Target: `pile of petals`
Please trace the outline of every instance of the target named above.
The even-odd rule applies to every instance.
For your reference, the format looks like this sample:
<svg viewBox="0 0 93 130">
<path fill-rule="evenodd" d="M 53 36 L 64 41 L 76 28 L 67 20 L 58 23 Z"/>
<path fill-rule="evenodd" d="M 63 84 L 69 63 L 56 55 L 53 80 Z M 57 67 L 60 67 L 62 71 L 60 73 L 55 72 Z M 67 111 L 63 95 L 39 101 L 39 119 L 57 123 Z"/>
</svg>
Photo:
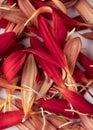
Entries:
<svg viewBox="0 0 93 130">
<path fill-rule="evenodd" d="M 20 0 L 3 0 L 0 3 L 0 28 L 4 30 L 0 35 L 0 94 L 4 89 L 7 96 L 0 99 L 0 130 L 8 128 L 12 126 L 16 126 L 20 130 L 85 130 L 93 130 L 93 105 L 84 96 L 87 92 L 93 101 L 93 94 L 90 90 L 93 86 L 93 57 L 88 57 L 88 55 L 84 53 L 83 42 L 81 38 L 93 40 L 93 7 L 85 0 Z M 69 11 L 71 9 L 77 12 L 78 16 L 70 16 Z M 79 32 L 86 29 L 90 30 L 87 32 L 81 33 Z M 80 34 L 77 36 L 73 35 L 76 33 Z"/>
</svg>

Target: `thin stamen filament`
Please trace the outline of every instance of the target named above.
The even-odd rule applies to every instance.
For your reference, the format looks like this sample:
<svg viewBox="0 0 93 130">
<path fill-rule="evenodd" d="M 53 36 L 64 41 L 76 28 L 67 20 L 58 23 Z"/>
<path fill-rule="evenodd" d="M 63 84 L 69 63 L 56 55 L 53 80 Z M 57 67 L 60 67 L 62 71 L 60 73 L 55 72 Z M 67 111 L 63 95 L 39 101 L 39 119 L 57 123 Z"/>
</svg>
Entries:
<svg viewBox="0 0 93 130">
<path fill-rule="evenodd" d="M 47 6 L 43 6 L 45 7 L 42 7 L 36 10 L 29 19 L 25 22 L 24 26 L 26 26 L 29 22 L 35 18 L 41 13 L 47 13 L 45 12 L 49 13 L 47 12 L 51 13 L 52 11 L 53 10 L 49 7 Z"/>
</svg>

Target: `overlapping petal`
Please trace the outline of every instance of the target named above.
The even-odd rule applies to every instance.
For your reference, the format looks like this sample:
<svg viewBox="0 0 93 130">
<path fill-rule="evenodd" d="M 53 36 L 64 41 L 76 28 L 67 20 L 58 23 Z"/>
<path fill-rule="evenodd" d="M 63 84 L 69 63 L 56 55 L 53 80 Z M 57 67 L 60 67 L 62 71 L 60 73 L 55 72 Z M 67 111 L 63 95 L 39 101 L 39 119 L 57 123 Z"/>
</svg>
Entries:
<svg viewBox="0 0 93 130">
<path fill-rule="evenodd" d="M 41 66 L 43 69 L 48 75 L 51 79 L 53 79 L 54 82 L 61 86 L 63 85 L 63 82 L 61 74 L 60 69 L 57 64 L 58 63 L 54 62 L 54 60 L 52 56 L 50 54 L 50 57 L 48 52 L 45 53 L 43 50 L 42 52 L 41 56 L 42 55 L 41 57 L 39 51 L 37 51 L 37 55 L 35 57 L 37 61 Z M 45 43 L 42 43 L 39 39 L 35 38 L 33 39 L 35 40 L 31 40 L 31 47 L 33 50 L 33 55 L 34 53 L 34 49 L 36 54 L 36 50 L 38 50 L 40 48 L 41 51 L 41 47 L 43 49 L 41 45 Z M 45 60 L 44 58 L 45 56 Z M 47 57 L 47 61 L 46 59 Z"/>
<path fill-rule="evenodd" d="M 57 42 L 55 38 L 53 36 L 52 32 L 51 32 L 49 23 L 43 18 L 45 17 L 40 16 L 38 19 L 38 23 L 40 32 L 44 40 L 45 44 L 52 56 L 52 58 L 53 56 L 58 63 L 59 63 L 60 67 L 64 68 L 64 70 L 67 66 L 65 57 L 62 50 L 61 49 L 57 44 Z"/>
</svg>

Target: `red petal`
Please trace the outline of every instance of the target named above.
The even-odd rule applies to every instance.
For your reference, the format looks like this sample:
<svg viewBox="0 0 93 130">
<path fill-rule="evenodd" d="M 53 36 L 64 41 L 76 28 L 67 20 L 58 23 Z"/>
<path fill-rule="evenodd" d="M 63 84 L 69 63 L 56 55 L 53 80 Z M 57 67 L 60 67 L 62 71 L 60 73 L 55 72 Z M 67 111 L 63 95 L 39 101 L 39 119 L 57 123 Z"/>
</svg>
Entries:
<svg viewBox="0 0 93 130">
<path fill-rule="evenodd" d="M 63 46 L 64 43 L 67 35 L 67 28 L 65 23 L 63 19 L 60 15 L 56 13 L 57 12 L 53 10 L 52 16 L 53 22 L 53 26 L 54 36 L 56 40 L 59 44 Z M 60 25 L 60 26 L 59 27 L 59 25 Z"/>
<path fill-rule="evenodd" d="M 62 99 L 59 99 L 53 98 L 51 99 L 46 100 L 42 99 L 39 99 L 37 103 L 40 107 L 42 107 L 47 110 L 51 112 L 53 112 L 57 114 L 62 114 L 68 117 L 72 118 L 76 118 L 79 117 L 75 114 L 73 114 L 70 112 L 65 111 L 65 109 L 70 109 L 70 105 L 69 104 L 66 100 Z"/>
<path fill-rule="evenodd" d="M 79 22 L 84 23 L 85 22 L 81 16 L 79 15 L 74 17 L 73 18 L 73 19 Z M 77 31 L 87 29 L 87 27 L 83 26 L 79 26 L 77 29 Z"/>
<path fill-rule="evenodd" d="M 8 1 L 11 5 L 15 3 L 15 0 L 8 0 Z"/>
<path fill-rule="evenodd" d="M 22 51 L 17 51 L 13 53 L 9 56 L 7 58 L 4 62 L 2 66 L 2 70 L 5 76 L 8 81 L 12 80 L 14 77 L 18 72 L 22 66 L 24 62 L 26 57 L 26 53 Z"/>
<path fill-rule="evenodd" d="M 34 37 L 32 37 L 30 38 L 31 48 L 27 48 L 26 51 L 28 52 L 32 52 L 34 54 L 47 61 L 58 66 L 60 65 L 54 60 L 56 59 L 53 59 L 53 58 L 48 50 L 43 42 L 41 42 L 38 38 Z"/>
<path fill-rule="evenodd" d="M 30 0 L 30 1 L 34 6 L 36 9 L 43 6 L 47 6 L 46 3 L 44 3 L 40 1 L 36 0 L 38 1 L 34 0 Z"/>
<path fill-rule="evenodd" d="M 86 69 L 86 73 L 89 78 L 93 79 L 93 67 L 90 66 L 93 65 L 93 61 L 87 57 L 87 56 L 82 53 L 80 53 L 79 56 L 78 60 L 82 66 Z"/>
<path fill-rule="evenodd" d="M 10 111 L 8 112 L 4 112 L 6 113 L 1 112 L 0 115 L 0 123 L 1 121 L 0 125 L 0 129 L 5 129 L 12 126 L 16 125 L 22 122 L 23 115 L 24 117 L 23 111 Z"/>
<path fill-rule="evenodd" d="M 38 57 L 36 58 L 38 63 L 40 64 L 43 69 L 51 79 L 53 79 L 54 82 L 58 85 L 63 87 L 64 86 L 63 83 L 64 85 L 60 71 L 60 69 L 56 66 L 53 64 L 49 64 L 51 63 L 44 60 L 42 60 L 42 59 Z"/>
<path fill-rule="evenodd" d="M 14 43 L 15 43 L 16 39 L 16 34 L 13 32 L 9 32 L 1 34 L 0 35 L 0 53 L 4 52 L 5 51 Z"/>
<path fill-rule="evenodd" d="M 82 26 L 86 27 L 91 26 L 87 24 L 82 22 L 77 21 L 73 19 L 66 14 L 61 11 L 54 8 L 55 11 L 56 9 L 56 11 L 63 19 L 69 31 L 70 31 L 74 28 L 77 28 L 78 30 L 78 27 Z"/>
<path fill-rule="evenodd" d="M 66 68 L 66 64 L 67 66 L 66 61 L 66 60 L 64 55 L 61 49 L 57 44 L 58 43 L 54 40 L 56 39 L 54 38 L 50 29 L 50 26 L 46 20 L 41 16 L 40 16 L 38 20 L 39 29 L 42 36 L 44 40 L 46 46 L 51 54 L 59 64 L 61 66 L 59 67 Z"/>
<path fill-rule="evenodd" d="M 0 28 L 5 28 L 7 26 L 8 22 L 6 19 L 0 19 Z"/>
<path fill-rule="evenodd" d="M 33 37 L 32 39 L 31 37 L 31 48 L 35 50 L 32 51 L 36 50 L 40 50 L 37 52 L 36 51 L 32 53 L 36 54 L 37 53 L 39 54 L 36 56 L 35 57 L 37 61 L 41 66 L 43 69 L 48 75 L 51 79 L 53 79 L 54 82 L 61 86 L 62 86 L 63 82 L 59 67 L 58 66 L 57 64 L 51 56 L 51 54 L 50 56 L 46 48 L 44 48 L 43 44 L 45 43 L 43 43 L 39 40 L 37 38 Z M 40 51 L 42 51 L 41 55 L 40 56 Z"/>
<path fill-rule="evenodd" d="M 75 92 L 65 89 L 60 89 L 60 90 L 68 102 L 71 103 L 74 108 L 79 111 L 86 114 L 93 114 L 93 105 L 91 104 L 82 97 L 82 96 Z"/>
<path fill-rule="evenodd" d="M 0 56 L 1 58 L 5 58 L 9 56 L 9 55 L 15 51 L 24 49 L 25 46 L 21 44 L 19 44 L 15 43 L 11 45 L 7 50 L 8 51 L 3 52 Z"/>
<path fill-rule="evenodd" d="M 76 82 L 87 84 L 88 82 L 88 80 L 84 73 L 76 66 L 74 72 L 73 76 Z"/>
</svg>

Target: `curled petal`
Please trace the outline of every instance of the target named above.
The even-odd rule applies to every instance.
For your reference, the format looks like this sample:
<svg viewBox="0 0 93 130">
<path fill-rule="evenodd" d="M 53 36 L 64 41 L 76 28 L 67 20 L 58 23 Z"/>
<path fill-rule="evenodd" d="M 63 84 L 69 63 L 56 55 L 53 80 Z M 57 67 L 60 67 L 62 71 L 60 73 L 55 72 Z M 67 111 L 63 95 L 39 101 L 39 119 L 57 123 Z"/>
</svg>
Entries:
<svg viewBox="0 0 93 130">
<path fill-rule="evenodd" d="M 52 0 L 56 7 L 62 11 L 62 12 L 67 13 L 67 10 L 65 6 L 61 1 L 58 0 L 54 1 L 56 0 Z"/>
<path fill-rule="evenodd" d="M 22 51 L 17 51 L 8 56 L 6 60 L 4 61 L 2 66 L 2 70 L 5 76 L 8 81 L 12 80 L 14 77 L 18 72 L 21 68 L 24 62 L 26 57 L 26 53 Z"/>
</svg>

